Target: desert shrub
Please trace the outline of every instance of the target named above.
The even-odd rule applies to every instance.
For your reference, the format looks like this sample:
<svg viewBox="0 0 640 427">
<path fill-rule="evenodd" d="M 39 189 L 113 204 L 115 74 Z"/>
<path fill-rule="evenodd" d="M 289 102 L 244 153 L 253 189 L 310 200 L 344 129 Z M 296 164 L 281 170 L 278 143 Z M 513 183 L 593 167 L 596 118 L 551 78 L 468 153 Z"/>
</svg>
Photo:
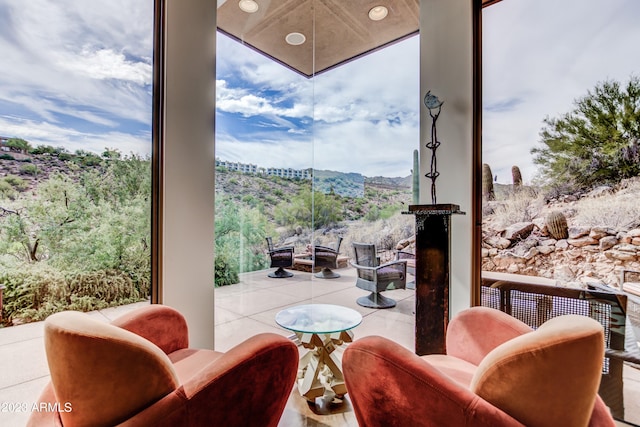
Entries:
<svg viewBox="0 0 640 427">
<path fill-rule="evenodd" d="M 4 317 L 10 320 L 27 321 L 39 321 L 56 312 L 66 310 L 88 311 L 140 301 L 148 297 L 148 284 L 145 292 L 141 292 L 139 284 L 135 283 L 126 273 L 114 270 L 108 271 L 82 272 L 63 272 L 44 263 L 25 264 L 19 269 L 4 269 L 0 271 L 0 282 L 4 283 L 6 287 L 4 291 Z"/>
<path fill-rule="evenodd" d="M 337 197 L 332 195 L 326 195 L 320 192 L 313 191 L 303 188 L 297 195 L 292 198 L 290 203 L 283 203 L 276 207 L 274 214 L 277 223 L 282 225 L 301 224 L 313 224 L 314 228 L 317 229 L 334 225 L 343 219 L 342 212 L 342 205 Z"/>
<path fill-rule="evenodd" d="M 0 199 L 4 199 L 8 198 L 12 199 L 16 191 L 14 187 L 4 180 L 0 180 Z"/>
<path fill-rule="evenodd" d="M 497 225 L 505 227 L 515 223 L 531 221 L 535 216 L 536 212 L 533 212 L 538 201 L 538 194 L 534 191 L 519 191 L 517 192 L 512 192 L 503 200 L 497 203 L 493 207 L 493 215 L 496 221 Z"/>
<path fill-rule="evenodd" d="M 15 175 L 8 175 L 2 179 L 9 184 L 14 188 L 19 191 L 24 191 L 28 189 L 29 185 L 29 184 L 26 180 Z"/>
<path fill-rule="evenodd" d="M 3 160 L 15 160 L 15 158 L 9 154 L 3 153 L 1 154 L 0 155 L 0 159 Z"/>
<path fill-rule="evenodd" d="M 256 271 L 267 267 L 267 261 L 265 237 L 273 233 L 265 217 L 257 208 L 240 208 L 228 198 L 220 196 L 215 199 L 216 208 L 215 227 L 215 286 L 221 286 L 237 283 L 239 272 Z"/>
<path fill-rule="evenodd" d="M 217 253 L 215 259 L 215 268 L 214 281 L 216 287 L 231 285 L 239 282 L 239 267 L 237 261 L 232 259 L 225 253 Z"/>
<path fill-rule="evenodd" d="M 116 270 L 110 270 L 108 271 L 80 272 L 70 273 L 66 275 L 66 282 L 69 294 L 79 298 L 85 297 L 94 300 L 96 305 L 102 302 L 109 304 L 117 302 L 122 304 L 139 301 L 149 295 L 141 295 L 135 283 L 123 272 Z"/>
<path fill-rule="evenodd" d="M 16 319 L 22 319 L 27 321 L 44 319 L 48 315 L 54 312 L 64 310 L 67 302 L 67 295 L 64 277 L 60 272 L 45 265 L 30 265 L 24 264 L 21 269 L 0 270 L 0 280 L 5 286 L 3 302 L 4 317 L 10 321 Z"/>
<path fill-rule="evenodd" d="M 39 171 L 37 166 L 32 164 L 25 164 L 20 167 L 20 171 L 22 174 L 35 176 L 37 175 Z"/>
<path fill-rule="evenodd" d="M 344 236 L 341 252 L 352 255 L 352 243 L 354 242 L 375 244 L 378 251 L 393 251 L 399 241 L 411 237 L 415 232 L 415 228 L 414 224 L 415 218 L 411 215 L 403 215 L 397 212 L 393 216 L 387 219 L 381 219 L 371 222 L 362 222 L 351 224 Z"/>
<path fill-rule="evenodd" d="M 254 207 L 258 204 L 258 200 L 252 195 L 249 194 L 242 196 L 242 201 L 248 205 Z"/>
</svg>

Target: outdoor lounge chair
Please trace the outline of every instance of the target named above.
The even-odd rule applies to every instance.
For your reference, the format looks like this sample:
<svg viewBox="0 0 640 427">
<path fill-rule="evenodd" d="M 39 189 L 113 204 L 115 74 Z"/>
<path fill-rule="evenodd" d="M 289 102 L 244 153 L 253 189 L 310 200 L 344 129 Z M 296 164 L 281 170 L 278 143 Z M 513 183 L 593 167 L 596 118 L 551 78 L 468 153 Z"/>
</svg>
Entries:
<svg viewBox="0 0 640 427">
<path fill-rule="evenodd" d="M 68 311 L 48 316 L 44 326 L 44 341 L 51 379 L 39 399 L 38 407 L 48 409 L 33 412 L 27 426 L 152 426 L 156 427 L 205 426 L 277 426 L 296 379 L 299 353 L 292 341 L 278 334 L 266 333 L 255 335 L 224 353 L 206 349 L 189 348 L 187 324 L 183 316 L 171 307 L 153 304 L 136 310 L 120 317 L 110 324 L 82 312 Z"/>
<path fill-rule="evenodd" d="M 313 252 L 314 268 L 321 268 L 322 270 L 314 275 L 316 278 L 331 279 L 339 278 L 340 275 L 331 270 L 338 268 L 338 257 L 341 244 L 343 237 L 339 237 L 333 247 L 316 245 L 313 246 Z"/>
<path fill-rule="evenodd" d="M 357 303 L 362 306 L 370 308 L 390 308 L 396 305 L 395 300 L 383 296 L 381 293 L 389 288 L 404 289 L 406 285 L 406 260 L 398 260 L 380 265 L 377 255 L 375 245 L 362 243 L 352 243 L 355 255 L 355 262 L 351 261 L 351 265 L 357 269 L 357 279 L 356 286 L 371 293 L 367 296 L 361 297 L 357 299 Z"/>
<path fill-rule="evenodd" d="M 294 262 L 294 247 L 292 246 L 279 247 L 279 248 L 274 247 L 271 237 L 266 237 L 268 250 L 271 261 L 270 267 L 273 268 L 277 267 L 278 269 L 268 274 L 268 277 L 275 278 L 285 278 L 292 277 L 293 273 L 285 271 L 284 268 L 292 267 Z"/>
<path fill-rule="evenodd" d="M 345 351 L 342 362 L 345 381 L 358 423 L 364 427 L 410 426 L 433 427 L 501 427 L 505 426 L 530 427 L 562 426 L 567 427 L 614 427 L 615 423 L 608 409 L 597 394 L 604 353 L 604 335 L 602 325 L 587 316 L 573 315 L 561 316 L 550 320 L 535 331 L 522 322 L 498 310 L 482 307 L 475 307 L 461 312 L 450 322 L 446 336 L 446 354 L 419 356 L 401 345 L 380 336 L 369 336 L 353 341 Z"/>
</svg>

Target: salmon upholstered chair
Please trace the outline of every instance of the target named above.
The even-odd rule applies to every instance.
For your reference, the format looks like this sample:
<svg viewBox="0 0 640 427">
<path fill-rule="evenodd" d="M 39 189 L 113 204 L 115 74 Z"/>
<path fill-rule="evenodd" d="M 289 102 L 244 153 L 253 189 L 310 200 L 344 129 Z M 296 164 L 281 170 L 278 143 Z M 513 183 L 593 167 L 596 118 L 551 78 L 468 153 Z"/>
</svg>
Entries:
<svg viewBox="0 0 640 427">
<path fill-rule="evenodd" d="M 186 321 L 179 312 L 166 306 L 151 305 L 133 311 L 108 324 L 83 313 L 68 311 L 51 315 L 45 322 L 45 347 L 52 380 L 40 397 L 40 402 L 59 411 L 34 412 L 29 420 L 29 426 L 258 426 L 277 426 L 296 379 L 299 353 L 294 343 L 278 334 L 260 334 L 248 339 L 225 353 L 189 348 Z"/>
<path fill-rule="evenodd" d="M 419 356 L 388 339 L 372 336 L 356 340 L 344 351 L 343 370 L 348 392 L 360 427 L 424 426 L 447 427 L 467 426 L 482 427 L 512 426 L 543 427 L 553 426 L 574 427 L 611 427 L 616 426 L 607 408 L 597 394 L 604 355 L 604 338 L 602 325 L 587 316 L 569 315 L 553 318 L 534 331 L 522 322 L 500 311 L 484 307 L 475 307 L 462 312 L 450 322 L 446 338 L 447 355 Z"/>
</svg>

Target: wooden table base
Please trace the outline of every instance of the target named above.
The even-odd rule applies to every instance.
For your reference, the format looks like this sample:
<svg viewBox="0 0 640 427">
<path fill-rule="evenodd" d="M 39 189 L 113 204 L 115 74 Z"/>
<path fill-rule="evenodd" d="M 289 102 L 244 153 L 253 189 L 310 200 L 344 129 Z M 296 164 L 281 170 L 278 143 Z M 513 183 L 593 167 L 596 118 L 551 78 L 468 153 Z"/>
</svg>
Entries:
<svg viewBox="0 0 640 427">
<path fill-rule="evenodd" d="M 300 360 L 297 383 L 299 391 L 309 402 L 314 403 L 316 398 L 322 397 L 326 400 L 331 401 L 335 398 L 341 399 L 347 392 L 342 371 L 342 355 L 346 347 L 346 343 L 352 342 L 353 335 L 351 331 L 343 331 L 330 334 L 295 333 L 302 345 L 309 350 Z"/>
</svg>

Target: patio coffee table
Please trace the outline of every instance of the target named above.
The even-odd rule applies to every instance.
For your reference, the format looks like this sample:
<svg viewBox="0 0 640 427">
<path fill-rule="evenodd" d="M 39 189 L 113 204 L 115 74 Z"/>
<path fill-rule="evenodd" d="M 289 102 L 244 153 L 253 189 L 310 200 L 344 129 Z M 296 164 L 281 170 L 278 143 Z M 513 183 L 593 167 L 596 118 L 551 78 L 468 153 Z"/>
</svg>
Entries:
<svg viewBox="0 0 640 427">
<path fill-rule="evenodd" d="M 329 402 L 335 398 L 341 399 L 347 392 L 342 371 L 342 355 L 347 343 L 352 342 L 353 334 L 350 330 L 361 324 L 362 316 L 355 310 L 342 306 L 326 304 L 309 304 L 291 307 L 280 311 L 275 318 L 276 323 L 284 328 L 295 332 L 302 345 L 310 350 L 300 358 L 297 384 L 299 391 L 310 403 L 314 403 L 316 398 L 321 396 Z"/>
</svg>

